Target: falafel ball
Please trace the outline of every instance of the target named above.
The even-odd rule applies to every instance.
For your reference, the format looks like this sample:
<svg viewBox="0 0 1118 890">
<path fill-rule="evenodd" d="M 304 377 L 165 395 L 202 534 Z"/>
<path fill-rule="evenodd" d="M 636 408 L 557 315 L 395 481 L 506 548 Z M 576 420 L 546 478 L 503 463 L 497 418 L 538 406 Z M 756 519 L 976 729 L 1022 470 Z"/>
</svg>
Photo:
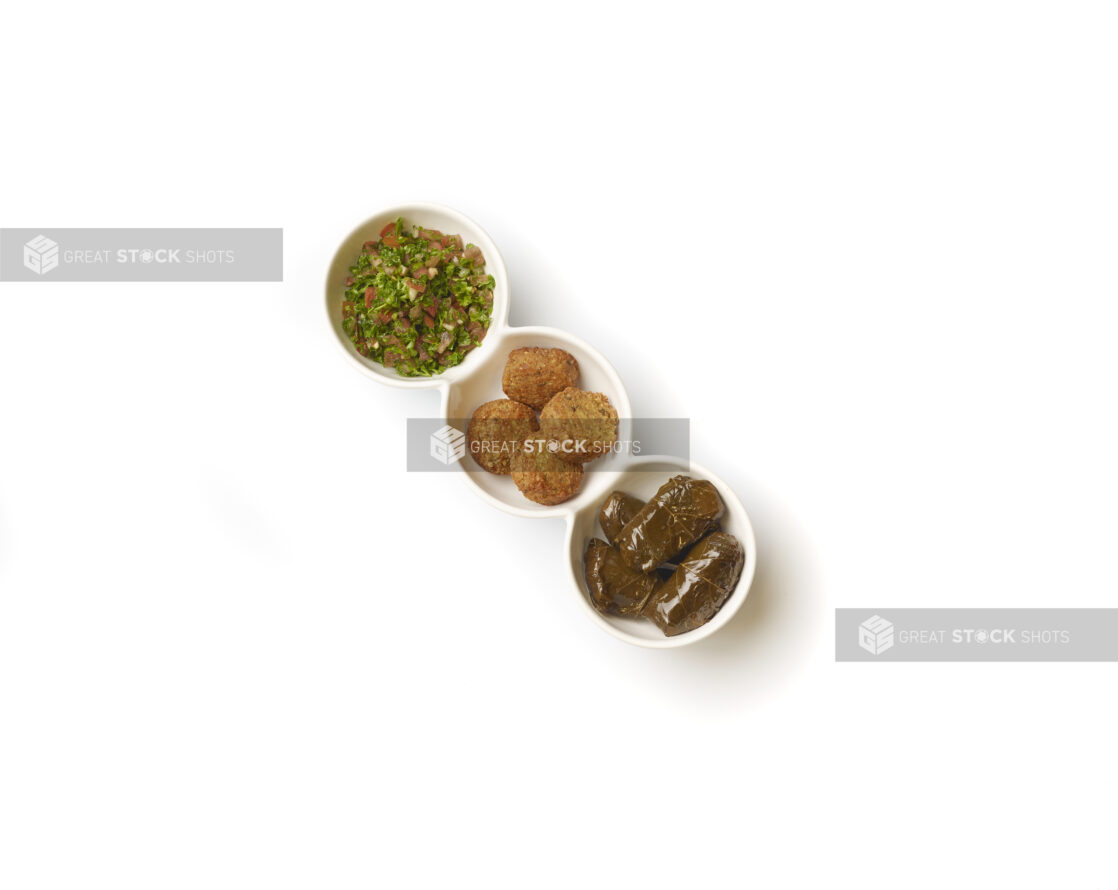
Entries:
<svg viewBox="0 0 1118 890">
<path fill-rule="evenodd" d="M 545 405 L 540 415 L 540 433 L 550 444 L 555 443 L 555 454 L 566 462 L 582 464 L 609 453 L 617 439 L 619 418 L 608 398 L 604 394 L 583 391 L 569 386 L 557 394 Z"/>
<path fill-rule="evenodd" d="M 573 497 L 582 485 L 583 471 L 581 465 L 569 463 L 560 459 L 537 437 L 529 437 L 511 457 L 511 475 L 516 486 L 527 499 L 543 505 L 556 505 Z"/>
<path fill-rule="evenodd" d="M 474 411 L 467 428 L 468 450 L 475 461 L 487 472 L 500 475 L 509 475 L 511 471 L 511 459 L 525 437 L 539 429 L 534 411 L 527 405 L 507 399 L 499 399 L 484 403 Z"/>
<path fill-rule="evenodd" d="M 565 388 L 574 386 L 578 382 L 579 370 L 578 361 L 569 353 L 559 348 L 524 347 L 512 350 L 509 354 L 502 376 L 502 389 L 509 398 L 539 409 L 543 408 L 552 397 Z"/>
</svg>

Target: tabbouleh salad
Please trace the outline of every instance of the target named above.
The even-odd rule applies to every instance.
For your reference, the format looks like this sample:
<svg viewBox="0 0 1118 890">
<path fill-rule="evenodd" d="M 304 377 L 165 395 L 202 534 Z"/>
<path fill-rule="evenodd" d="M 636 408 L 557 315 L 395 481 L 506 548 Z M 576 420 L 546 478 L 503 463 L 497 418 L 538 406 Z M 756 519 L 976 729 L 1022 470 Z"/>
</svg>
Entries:
<svg viewBox="0 0 1118 890">
<path fill-rule="evenodd" d="M 405 224 L 401 217 L 383 227 L 378 240 L 366 242 L 346 281 L 342 327 L 359 353 L 406 377 L 436 375 L 462 362 L 467 354 L 480 345 L 488 329 L 493 302 L 494 278 L 485 272 L 485 260 L 479 247 L 463 243 L 461 236 Z"/>
</svg>

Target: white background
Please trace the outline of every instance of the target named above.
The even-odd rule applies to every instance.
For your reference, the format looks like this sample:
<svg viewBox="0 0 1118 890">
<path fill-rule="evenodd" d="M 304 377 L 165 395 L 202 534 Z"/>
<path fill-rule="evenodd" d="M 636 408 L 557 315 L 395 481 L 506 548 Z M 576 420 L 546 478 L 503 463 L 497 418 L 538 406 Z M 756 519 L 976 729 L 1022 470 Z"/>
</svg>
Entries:
<svg viewBox="0 0 1118 890">
<path fill-rule="evenodd" d="M 0 284 L 0 887 L 8 888 L 313 888 L 494 886 L 1115 888 L 1115 664 L 834 664 L 834 606 L 1118 606 L 1115 322 L 1118 159 L 1116 19 L 1108 3 L 821 3 L 538 6 L 410 4 L 8 4 L 0 37 L 4 121 L 0 226 L 283 226 L 287 251 L 283 285 Z M 694 457 L 731 482 L 751 513 L 759 536 L 759 576 L 744 610 L 721 634 L 689 650 L 645 651 L 616 642 L 584 619 L 564 579 L 561 523 L 516 519 L 488 508 L 454 477 L 404 473 L 404 418 L 433 414 L 437 396 L 381 388 L 341 362 L 320 309 L 322 276 L 339 239 L 380 207 L 413 200 L 442 201 L 478 219 L 505 253 L 516 323 L 558 325 L 593 342 L 619 369 L 638 413 L 692 418 Z"/>
</svg>

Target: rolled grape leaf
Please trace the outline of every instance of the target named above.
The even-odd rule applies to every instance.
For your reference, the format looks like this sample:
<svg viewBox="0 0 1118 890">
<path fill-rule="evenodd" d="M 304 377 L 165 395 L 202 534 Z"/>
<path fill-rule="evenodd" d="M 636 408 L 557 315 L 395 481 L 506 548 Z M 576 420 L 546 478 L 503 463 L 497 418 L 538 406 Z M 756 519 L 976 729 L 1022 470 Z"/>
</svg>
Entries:
<svg viewBox="0 0 1118 890">
<path fill-rule="evenodd" d="M 732 593 L 740 578 L 745 558 L 744 550 L 736 537 L 724 532 L 714 532 L 700 541 L 667 581 L 659 587 L 643 609 L 642 614 L 658 625 L 665 635 L 672 636 L 699 628 L 713 617 Z"/>
<path fill-rule="evenodd" d="M 721 499 L 711 482 L 680 475 L 672 478 L 659 489 L 656 494 L 622 529 L 615 543 L 628 567 L 644 572 L 651 572 L 662 563 L 683 551 L 709 531 L 724 509 Z"/>
<path fill-rule="evenodd" d="M 609 543 L 615 545 L 622 529 L 639 511 L 644 506 L 644 502 L 634 497 L 619 491 L 613 491 L 602 505 L 598 518 L 600 525 Z"/>
<path fill-rule="evenodd" d="M 604 614 L 635 615 L 640 613 L 659 583 L 659 579 L 654 575 L 647 575 L 629 568 L 616 550 L 604 541 L 596 538 L 590 541 L 585 554 L 585 579 L 595 608 Z"/>
<path fill-rule="evenodd" d="M 690 544 L 679 553 L 669 558 L 663 563 L 659 567 L 656 571 L 661 572 L 666 569 L 669 575 L 673 572 L 677 566 L 687 559 L 691 551 L 701 543 L 704 538 L 700 538 L 699 540 Z M 711 520 L 703 537 L 711 533 L 723 530 L 719 520 Z"/>
</svg>

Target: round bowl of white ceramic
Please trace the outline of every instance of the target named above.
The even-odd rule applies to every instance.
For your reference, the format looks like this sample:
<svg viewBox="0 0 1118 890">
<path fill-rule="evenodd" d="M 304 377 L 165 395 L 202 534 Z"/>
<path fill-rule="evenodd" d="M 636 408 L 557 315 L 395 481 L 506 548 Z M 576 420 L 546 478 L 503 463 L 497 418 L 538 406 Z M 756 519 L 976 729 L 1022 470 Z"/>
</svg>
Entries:
<svg viewBox="0 0 1118 890">
<path fill-rule="evenodd" d="M 371 217 L 351 231 L 336 251 L 328 271 L 325 294 L 327 315 L 332 329 L 348 361 L 359 370 L 382 383 L 403 388 L 420 389 L 447 386 L 471 373 L 479 356 L 495 334 L 500 333 L 507 324 L 509 305 L 508 279 L 503 259 L 489 235 L 474 221 L 452 209 L 435 204 L 417 203 L 388 208 Z M 475 244 L 482 250 L 487 272 L 495 279 L 490 325 L 481 347 L 465 357 L 462 363 L 432 377 L 405 377 L 359 353 L 342 327 L 342 305 L 346 279 L 361 253 L 364 243 L 378 240 L 382 228 L 401 217 L 406 223 L 462 236 L 464 242 Z"/>
<path fill-rule="evenodd" d="M 666 456 L 630 457 L 622 473 L 614 475 L 601 498 L 571 511 L 567 518 L 567 555 L 574 591 L 587 616 L 606 632 L 626 642 L 650 648 L 672 648 L 695 643 L 716 632 L 733 618 L 744 602 L 752 583 L 756 565 L 756 544 L 751 521 L 741 502 L 729 486 L 708 470 L 684 459 Z M 620 491 L 644 501 L 651 499 L 662 485 L 677 474 L 710 481 L 716 488 L 724 506 L 724 512 L 719 521 L 723 530 L 735 536 L 742 543 L 745 559 L 739 581 L 720 609 L 708 622 L 693 630 L 673 636 L 665 636 L 655 624 L 642 617 L 605 615 L 597 611 L 592 604 L 585 578 L 584 557 L 588 543 L 595 537 L 606 540 L 598 519 L 601 503 L 611 491 Z"/>
<path fill-rule="evenodd" d="M 632 644 L 656 648 L 678 647 L 707 637 L 728 621 L 744 599 L 752 579 L 755 557 L 752 527 L 742 505 L 727 486 L 707 472 L 676 458 L 632 457 L 624 446 L 631 438 L 631 404 L 624 386 L 613 366 L 590 344 L 560 329 L 536 326 L 509 327 L 509 286 L 505 264 L 494 242 L 477 223 L 457 211 L 435 204 L 409 204 L 385 209 L 355 228 L 340 245 L 330 265 L 325 288 L 326 314 L 345 358 L 354 367 L 383 384 L 406 388 L 440 390 L 441 419 L 464 434 L 473 411 L 484 402 L 505 397 L 501 387 L 502 372 L 510 351 L 524 346 L 566 349 L 579 363 L 579 389 L 605 394 L 619 415 L 619 448 L 586 466 L 582 487 L 574 497 L 560 505 L 546 506 L 527 500 L 509 477 L 485 472 L 468 454 L 455 465 L 460 475 L 483 500 L 507 513 L 530 518 L 558 517 L 566 522 L 572 586 L 590 618 L 609 634 Z M 723 529 L 738 536 L 746 550 L 746 564 L 736 590 L 710 622 L 688 633 L 666 638 L 650 621 L 601 615 L 590 604 L 583 575 L 582 555 L 590 538 L 602 533 L 597 527 L 597 510 L 611 491 L 622 490 L 646 500 L 672 475 L 681 473 L 708 479 L 716 485 L 726 507 Z M 342 305 L 347 277 L 365 242 L 376 240 L 385 225 L 402 217 L 406 223 L 457 235 L 481 248 L 488 272 L 495 281 L 491 322 L 482 344 L 466 356 L 462 363 L 434 377 L 404 377 L 358 353 L 342 328 Z"/>
<path fill-rule="evenodd" d="M 506 397 L 501 388 L 502 372 L 509 354 L 514 349 L 531 346 L 563 349 L 575 358 L 579 366 L 578 388 L 605 394 L 620 417 L 618 441 L 623 443 L 630 438 L 631 411 L 628 395 L 616 371 L 598 351 L 582 340 L 558 329 L 535 326 L 506 328 L 484 342 L 486 350 L 470 373 L 445 387 L 442 394 L 442 416 L 448 424 L 465 433 L 468 422 L 474 410 L 485 402 Z M 519 492 L 510 476 L 492 474 L 482 470 L 469 453 L 459 463 L 468 482 L 482 498 L 494 506 L 512 514 L 532 518 L 562 516 L 589 503 L 603 499 L 609 491 L 610 479 L 623 469 L 625 455 L 618 449 L 586 465 L 581 488 L 573 498 L 559 505 L 545 506 L 529 501 Z"/>
</svg>

